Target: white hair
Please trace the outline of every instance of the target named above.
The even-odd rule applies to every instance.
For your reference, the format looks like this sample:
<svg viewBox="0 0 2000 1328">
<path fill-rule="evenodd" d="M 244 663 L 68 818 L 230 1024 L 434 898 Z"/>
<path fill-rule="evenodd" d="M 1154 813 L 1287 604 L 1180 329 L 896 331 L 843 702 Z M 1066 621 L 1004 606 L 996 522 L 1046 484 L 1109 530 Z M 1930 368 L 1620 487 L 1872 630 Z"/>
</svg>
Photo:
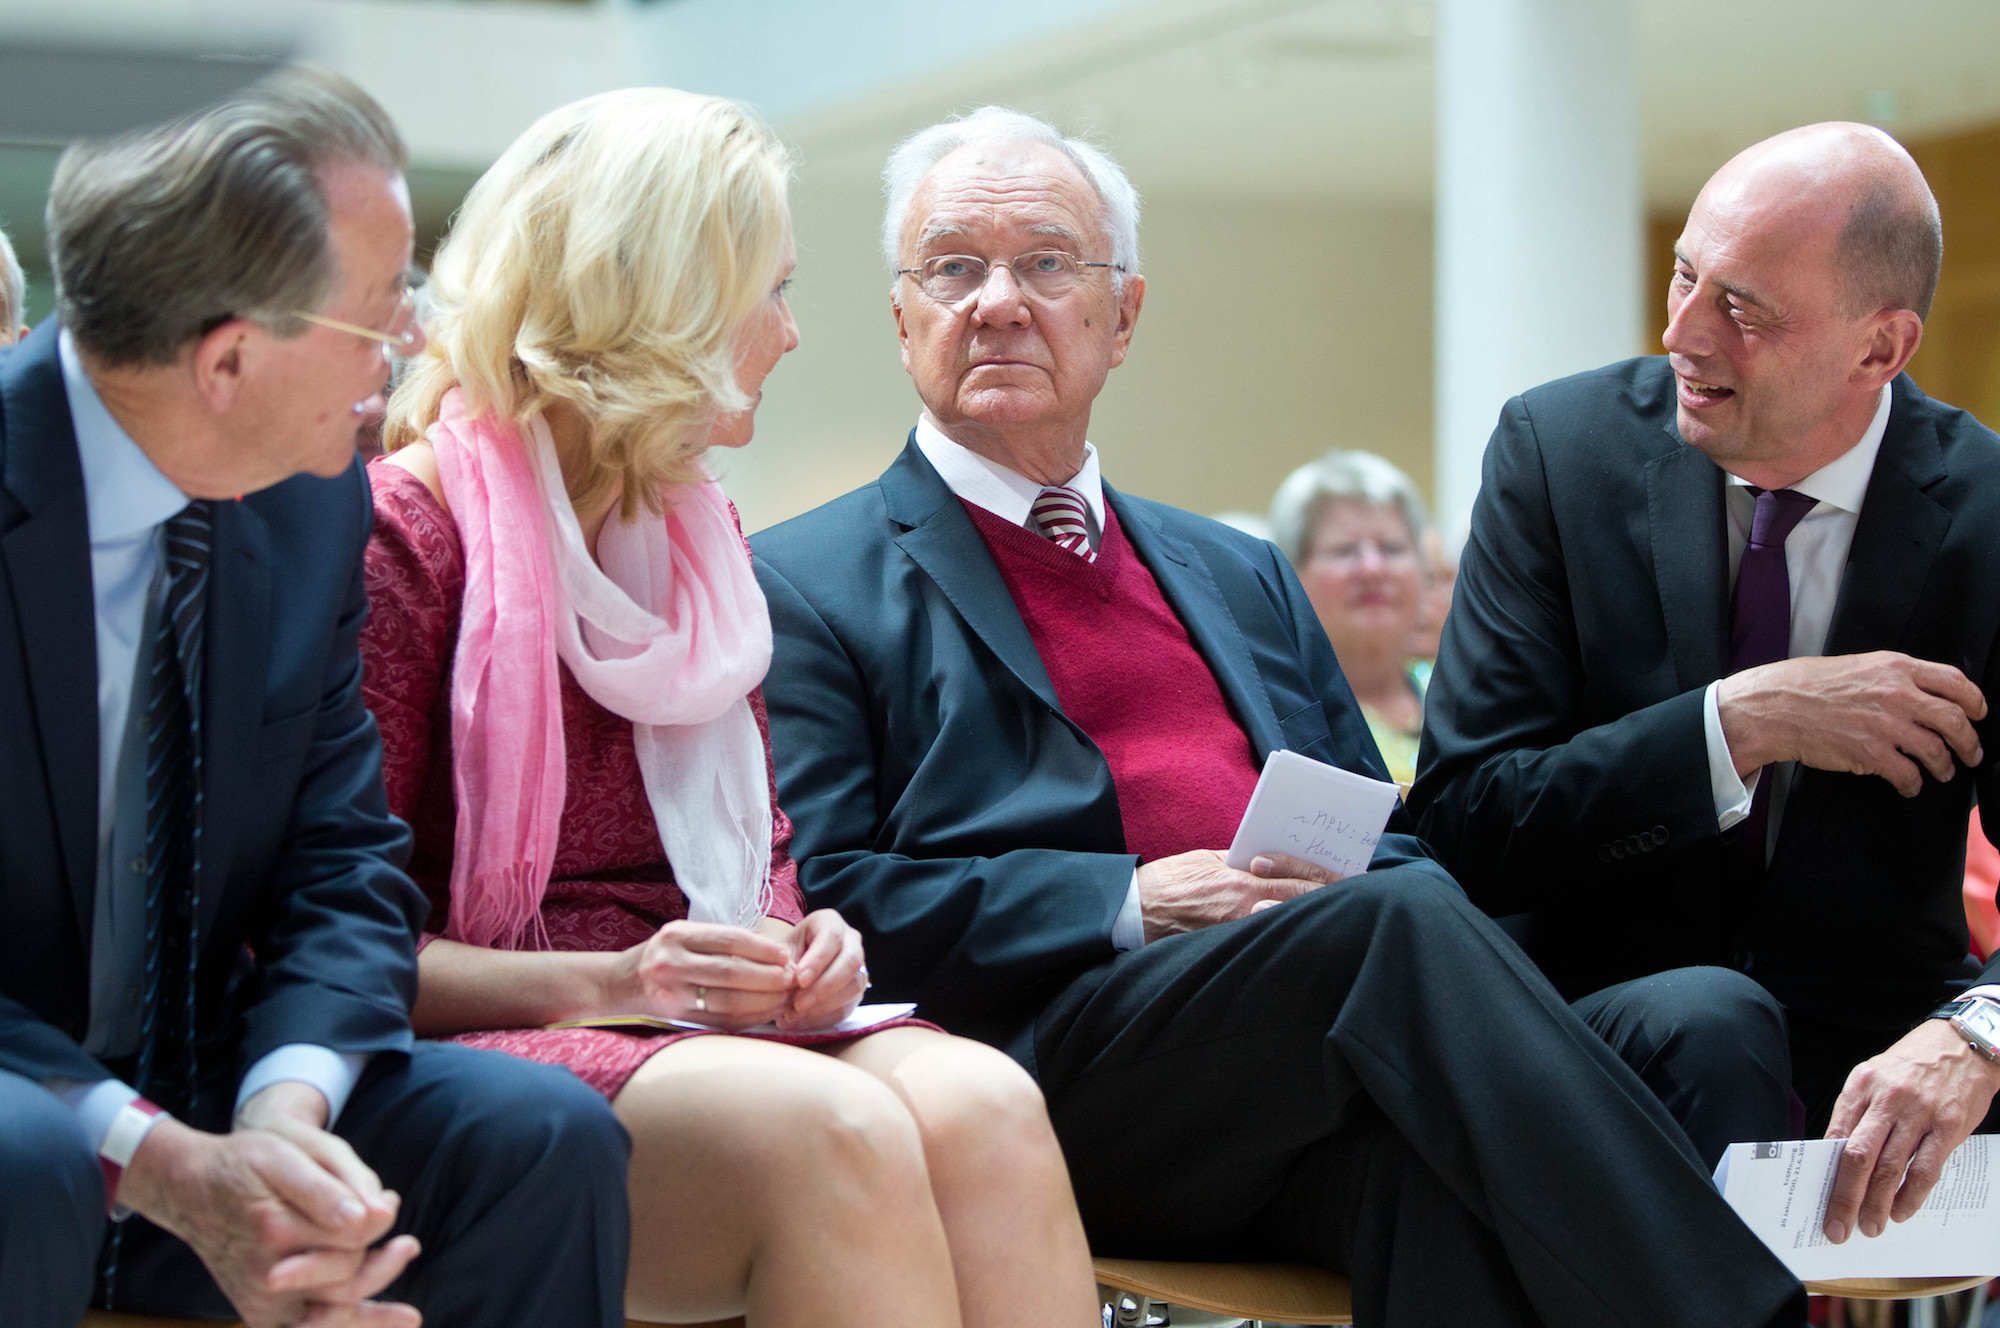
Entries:
<svg viewBox="0 0 2000 1328">
<path fill-rule="evenodd" d="M 1413 482 L 1401 469 L 1378 455 L 1358 450 L 1335 450 L 1295 470 L 1277 489 L 1270 511 L 1271 537 L 1295 567 L 1302 567 L 1312 552 L 1313 537 L 1326 508 L 1332 501 L 1343 500 L 1396 510 L 1408 526 L 1413 543 L 1421 543 L 1429 524 L 1422 499 Z"/>
<path fill-rule="evenodd" d="M 0 231 L 0 344 L 11 342 L 18 328 L 26 319 L 26 289 L 24 273 L 11 242 L 4 231 Z"/>
<path fill-rule="evenodd" d="M 898 268 L 901 235 L 912 196 L 937 163 L 956 150 L 972 144 L 1017 141 L 1045 144 L 1062 152 L 1086 175 L 1101 201 L 1104 230 L 1111 249 L 1114 288 L 1122 288 L 1122 276 L 1138 272 L 1138 231 L 1140 198 L 1120 167 L 1104 151 L 1081 139 L 1064 137 L 1056 127 L 1034 116 L 1003 107 L 989 105 L 920 130 L 902 142 L 889 156 L 883 173 L 886 202 L 882 241 L 885 260 L 892 271 Z"/>
</svg>

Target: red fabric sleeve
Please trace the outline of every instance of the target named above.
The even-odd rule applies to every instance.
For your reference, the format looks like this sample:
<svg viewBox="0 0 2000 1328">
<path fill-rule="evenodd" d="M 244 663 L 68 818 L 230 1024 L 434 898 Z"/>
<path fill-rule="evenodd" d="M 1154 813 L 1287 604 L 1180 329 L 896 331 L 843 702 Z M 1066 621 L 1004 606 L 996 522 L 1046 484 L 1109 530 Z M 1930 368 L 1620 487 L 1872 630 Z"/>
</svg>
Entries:
<svg viewBox="0 0 2000 1328">
<path fill-rule="evenodd" d="M 364 670 L 363 693 L 382 735 L 384 781 L 391 813 L 411 824 L 418 838 L 410 872 L 432 903 L 423 941 L 443 932 L 449 911 L 449 838 L 442 846 L 443 870 L 437 870 L 435 846 L 426 842 L 427 798 L 436 744 L 450 741 L 447 691 L 463 590 L 462 552 L 455 526 L 421 480 L 402 468 L 379 459 L 368 466 L 377 518 L 365 556 L 364 576 L 371 609 L 360 639 Z"/>
</svg>

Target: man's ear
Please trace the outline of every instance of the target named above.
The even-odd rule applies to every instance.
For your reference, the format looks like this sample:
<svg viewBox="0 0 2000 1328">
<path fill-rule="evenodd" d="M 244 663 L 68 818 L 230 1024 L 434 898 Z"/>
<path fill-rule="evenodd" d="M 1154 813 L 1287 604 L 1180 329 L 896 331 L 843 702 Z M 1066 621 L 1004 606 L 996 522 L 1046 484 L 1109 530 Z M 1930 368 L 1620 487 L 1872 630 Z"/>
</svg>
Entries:
<svg viewBox="0 0 2000 1328">
<path fill-rule="evenodd" d="M 890 299 L 892 314 L 896 323 L 902 363 L 906 373 L 911 372 L 909 335 L 905 320 L 905 310 L 897 292 L 892 288 Z"/>
<path fill-rule="evenodd" d="M 190 358 L 190 367 L 197 391 L 214 415 L 228 412 L 242 390 L 260 347 L 255 326 L 245 319 L 231 318 L 195 341 Z"/>
<path fill-rule="evenodd" d="M 1854 373 L 1855 384 L 1870 390 L 1877 390 L 1901 373 L 1920 346 L 1923 329 L 1922 321 L 1914 311 L 1903 309 L 1885 311 L 1876 317 Z"/>
<path fill-rule="evenodd" d="M 1111 366 L 1116 367 L 1121 364 L 1128 350 L 1143 302 L 1145 287 L 1145 278 L 1137 273 L 1126 276 L 1118 298 L 1118 323 L 1114 336 Z"/>
</svg>

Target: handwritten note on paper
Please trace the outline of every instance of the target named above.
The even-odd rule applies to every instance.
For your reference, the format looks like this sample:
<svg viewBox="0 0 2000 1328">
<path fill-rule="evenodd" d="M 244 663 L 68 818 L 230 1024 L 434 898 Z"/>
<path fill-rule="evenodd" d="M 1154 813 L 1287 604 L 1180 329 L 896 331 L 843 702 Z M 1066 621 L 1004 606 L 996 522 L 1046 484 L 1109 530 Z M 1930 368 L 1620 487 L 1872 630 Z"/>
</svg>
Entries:
<svg viewBox="0 0 2000 1328">
<path fill-rule="evenodd" d="M 1398 795 L 1398 788 L 1282 749 L 1269 755 L 1226 858 L 1229 866 L 1245 871 L 1259 853 L 1282 853 L 1314 862 L 1347 877 L 1366 871 Z"/>
<path fill-rule="evenodd" d="M 1971 1136 L 1947 1159 L 1942 1176 L 1920 1209 L 1905 1222 L 1890 1222 L 1880 1235 L 1870 1238 L 1857 1231 L 1843 1244 L 1833 1245 L 1824 1235 L 1823 1224 L 1843 1140 L 1731 1144 L 1716 1171 L 1717 1186 L 1745 1223 L 1800 1280 L 1826 1281 L 1845 1278 L 1964 1277 L 2000 1274 L 2000 1194 L 1996 1194 L 1994 1169 L 2000 1166 L 1999 1135 Z"/>
</svg>

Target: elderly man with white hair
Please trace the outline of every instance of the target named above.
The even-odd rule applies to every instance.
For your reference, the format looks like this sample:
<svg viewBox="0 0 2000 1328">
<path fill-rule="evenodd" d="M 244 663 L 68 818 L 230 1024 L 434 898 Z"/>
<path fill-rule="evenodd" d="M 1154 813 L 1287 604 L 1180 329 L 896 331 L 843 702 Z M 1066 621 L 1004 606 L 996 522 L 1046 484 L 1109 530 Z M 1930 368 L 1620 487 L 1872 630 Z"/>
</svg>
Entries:
<svg viewBox="0 0 2000 1328">
<path fill-rule="evenodd" d="M 1380 759 L 1299 580 L 1270 543 L 1110 488 L 1087 434 L 1092 401 L 1128 350 L 1143 301 L 1133 188 L 1104 154 L 1020 113 L 989 108 L 918 133 L 890 158 L 885 240 L 904 361 L 924 407 L 906 448 L 878 481 L 752 540 L 778 640 L 767 685 L 781 797 L 794 816 L 800 880 L 814 906 L 835 906 L 866 935 L 877 997 L 916 1000 L 931 1019 L 1011 1051 L 1043 1086 L 1096 1251 L 1127 1256 L 1298 1259 L 1352 1275 L 1357 1323 L 1573 1326 L 1800 1323 L 1802 1290 L 1723 1204 L 1668 1114 L 1430 858 L 1399 811 L 1366 873 L 1336 883 L 1305 862 L 1266 855 L 1239 872 L 1221 860 L 1266 755 L 1283 747 L 1381 779 Z"/>
</svg>

